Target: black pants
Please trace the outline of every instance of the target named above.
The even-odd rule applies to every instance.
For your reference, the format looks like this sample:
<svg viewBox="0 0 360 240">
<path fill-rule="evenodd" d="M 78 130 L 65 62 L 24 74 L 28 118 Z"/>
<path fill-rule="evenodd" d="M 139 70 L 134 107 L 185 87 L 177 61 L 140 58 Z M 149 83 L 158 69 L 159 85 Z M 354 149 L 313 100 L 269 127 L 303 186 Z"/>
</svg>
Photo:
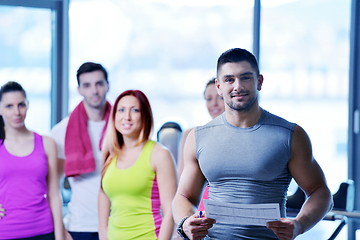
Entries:
<svg viewBox="0 0 360 240">
<path fill-rule="evenodd" d="M 16 239 L 12 239 L 15 240 L 55 240 L 55 236 L 54 233 L 48 233 L 50 234 L 45 234 L 32 237 L 24 238 Z"/>
<path fill-rule="evenodd" d="M 74 240 L 99 240 L 98 232 L 69 232 L 73 239 Z"/>
</svg>

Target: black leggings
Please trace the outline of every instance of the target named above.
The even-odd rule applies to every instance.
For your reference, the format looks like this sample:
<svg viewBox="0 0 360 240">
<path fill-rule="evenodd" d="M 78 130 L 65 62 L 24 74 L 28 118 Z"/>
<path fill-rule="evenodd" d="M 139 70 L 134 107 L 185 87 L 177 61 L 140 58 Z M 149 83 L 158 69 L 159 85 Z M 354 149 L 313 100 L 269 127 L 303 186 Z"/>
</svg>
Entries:
<svg viewBox="0 0 360 240">
<path fill-rule="evenodd" d="M 45 234 L 32 237 L 25 238 L 13 239 L 14 240 L 55 240 L 55 236 L 54 233 L 48 233 L 50 234 Z"/>
</svg>

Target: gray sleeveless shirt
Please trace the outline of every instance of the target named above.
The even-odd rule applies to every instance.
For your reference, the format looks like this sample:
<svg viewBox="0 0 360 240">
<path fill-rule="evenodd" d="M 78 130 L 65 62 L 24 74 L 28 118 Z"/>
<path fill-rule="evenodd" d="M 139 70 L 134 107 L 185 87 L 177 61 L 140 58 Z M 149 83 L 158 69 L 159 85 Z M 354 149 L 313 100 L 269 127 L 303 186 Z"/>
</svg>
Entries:
<svg viewBox="0 0 360 240">
<path fill-rule="evenodd" d="M 287 190 L 292 177 L 291 176 L 288 169 L 288 164 L 291 154 L 291 139 L 295 124 L 285 120 L 262 109 L 261 118 L 257 124 L 249 128 L 242 128 L 236 127 L 228 123 L 225 118 L 225 114 L 221 115 L 205 125 L 195 128 L 196 148 L 196 154 L 201 170 L 208 182 L 209 187 L 209 199 L 219 201 L 230 203 L 250 203 L 254 204 L 261 203 L 279 203 L 281 217 L 286 217 L 285 207 Z M 229 226 L 217 222 L 209 232 L 210 239 L 277 239 L 274 233 L 265 227 L 255 226 L 233 225 Z"/>
</svg>

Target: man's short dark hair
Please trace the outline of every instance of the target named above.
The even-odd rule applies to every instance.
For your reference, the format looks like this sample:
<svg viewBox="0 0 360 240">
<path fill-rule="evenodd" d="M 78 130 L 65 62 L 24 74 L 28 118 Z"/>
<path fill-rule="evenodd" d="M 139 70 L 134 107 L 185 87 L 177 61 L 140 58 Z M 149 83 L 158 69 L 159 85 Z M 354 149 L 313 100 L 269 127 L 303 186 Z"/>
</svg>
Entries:
<svg viewBox="0 0 360 240">
<path fill-rule="evenodd" d="M 77 71 L 77 76 L 76 74 L 78 85 L 79 87 L 80 85 L 79 76 L 84 73 L 87 73 L 97 71 L 102 71 L 104 75 L 106 81 L 108 84 L 108 74 L 106 70 L 101 64 L 92 62 L 86 62 L 82 64 Z"/>
<path fill-rule="evenodd" d="M 218 59 L 217 64 L 217 71 L 218 73 L 220 68 L 223 64 L 227 63 L 231 63 L 244 61 L 249 62 L 251 66 L 255 71 L 258 76 L 260 72 L 257 61 L 255 56 L 247 50 L 239 48 L 232 48 L 222 53 Z"/>
</svg>

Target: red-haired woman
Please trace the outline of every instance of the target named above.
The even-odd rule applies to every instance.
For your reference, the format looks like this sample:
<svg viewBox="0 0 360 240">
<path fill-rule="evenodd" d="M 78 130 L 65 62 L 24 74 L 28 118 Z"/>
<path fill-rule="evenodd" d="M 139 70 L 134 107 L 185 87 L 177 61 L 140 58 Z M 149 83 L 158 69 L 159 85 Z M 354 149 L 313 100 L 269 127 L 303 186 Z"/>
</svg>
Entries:
<svg viewBox="0 0 360 240">
<path fill-rule="evenodd" d="M 129 90 L 120 94 L 115 101 L 110 118 L 103 150 L 105 162 L 102 174 L 102 187 L 99 194 L 99 231 L 100 239 L 107 239 L 111 240 L 122 239 L 171 239 L 174 225 L 171 209 L 171 203 L 176 191 L 176 176 L 174 163 L 171 153 L 161 145 L 149 139 L 153 126 L 153 118 L 151 108 L 148 100 L 144 93 L 138 90 Z"/>
</svg>

